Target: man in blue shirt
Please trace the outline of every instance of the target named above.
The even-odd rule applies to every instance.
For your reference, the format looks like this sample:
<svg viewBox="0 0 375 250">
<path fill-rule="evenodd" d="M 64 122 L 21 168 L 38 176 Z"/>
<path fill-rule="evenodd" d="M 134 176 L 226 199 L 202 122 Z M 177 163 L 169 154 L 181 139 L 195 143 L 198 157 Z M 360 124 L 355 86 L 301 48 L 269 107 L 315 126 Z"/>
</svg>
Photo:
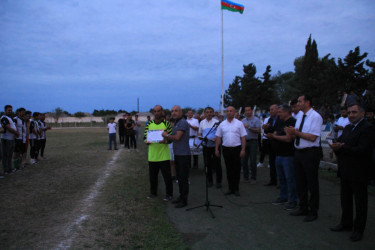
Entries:
<svg viewBox="0 0 375 250">
<path fill-rule="evenodd" d="M 181 107 L 176 105 L 172 107 L 172 118 L 176 121 L 172 131 L 172 135 L 170 135 L 166 132 L 163 132 L 162 136 L 168 140 L 173 142 L 173 148 L 175 163 L 176 173 L 176 177 L 178 181 L 179 187 L 180 196 L 175 200 L 172 203 L 176 204 L 175 208 L 181 208 L 187 206 L 187 202 L 189 190 L 189 162 L 191 155 L 189 143 L 189 125 L 183 117 L 183 113 Z"/>
<path fill-rule="evenodd" d="M 251 179 L 250 184 L 256 184 L 257 172 L 256 160 L 258 149 L 258 135 L 260 134 L 261 130 L 262 123 L 259 118 L 253 115 L 253 109 L 248 105 L 245 109 L 245 118 L 241 120 L 245 127 L 247 133 L 246 138 L 246 151 L 245 156 L 242 160 L 242 164 L 244 177 L 245 181 L 249 181 L 249 171 L 248 162 L 250 157 L 250 161 Z"/>
</svg>

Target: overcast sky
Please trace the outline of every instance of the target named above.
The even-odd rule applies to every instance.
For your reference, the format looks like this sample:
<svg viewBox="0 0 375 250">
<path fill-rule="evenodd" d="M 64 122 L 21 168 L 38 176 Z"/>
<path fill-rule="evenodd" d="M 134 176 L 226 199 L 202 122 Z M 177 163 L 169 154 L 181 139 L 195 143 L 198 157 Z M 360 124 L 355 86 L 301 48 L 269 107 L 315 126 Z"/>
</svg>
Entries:
<svg viewBox="0 0 375 250">
<path fill-rule="evenodd" d="M 221 80 L 221 17 L 220 0 L 104 0 L 47 0 L 0 0 L 0 105 L 11 104 L 16 108 L 23 106 L 33 111 L 49 112 L 59 107 L 72 113 L 79 111 L 91 112 L 95 109 L 124 109 L 130 111 L 137 109 L 137 98 L 140 98 L 140 111 L 147 111 L 158 103 L 169 109 L 175 104 L 197 108 L 209 105 L 216 109 L 220 108 Z M 310 34 L 316 40 L 320 57 L 330 53 L 335 58 L 343 58 L 358 45 L 362 52 L 369 52 L 368 59 L 375 61 L 375 1 L 371 0 L 251 0 L 233 1 L 245 5 L 245 10 L 243 14 L 224 11 L 224 89 L 228 87 L 236 75 L 242 76 L 243 64 L 255 63 L 259 77 L 263 74 L 267 65 L 271 65 L 273 74 L 294 70 L 293 60 L 304 54 L 304 47 Z"/>
</svg>

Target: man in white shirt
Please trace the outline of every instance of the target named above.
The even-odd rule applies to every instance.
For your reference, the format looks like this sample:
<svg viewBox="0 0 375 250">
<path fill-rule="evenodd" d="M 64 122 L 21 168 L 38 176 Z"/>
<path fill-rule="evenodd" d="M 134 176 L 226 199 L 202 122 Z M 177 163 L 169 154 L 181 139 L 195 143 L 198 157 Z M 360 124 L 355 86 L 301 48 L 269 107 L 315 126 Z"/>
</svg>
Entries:
<svg viewBox="0 0 375 250">
<path fill-rule="evenodd" d="M 108 150 L 112 150 L 112 141 L 114 145 L 114 150 L 119 150 L 117 149 L 116 134 L 116 130 L 117 124 L 115 122 L 115 118 L 110 118 L 109 123 L 107 125 L 107 129 L 109 133 L 109 146 Z"/>
<path fill-rule="evenodd" d="M 307 95 L 301 95 L 298 99 L 298 105 L 302 112 L 297 116 L 297 120 L 294 128 L 290 127 L 286 128 L 286 132 L 295 138 L 294 144 L 296 148 L 294 162 L 296 170 L 296 184 L 299 201 L 299 210 L 293 212 L 289 215 L 299 216 L 303 215 L 306 216 L 303 221 L 308 222 L 316 220 L 318 216 L 319 202 L 319 186 L 318 171 L 320 160 L 320 152 L 319 148 L 321 128 L 323 120 L 319 113 L 318 113 L 312 109 L 312 99 Z"/>
<path fill-rule="evenodd" d="M 199 123 L 198 119 L 196 119 L 192 116 L 194 115 L 192 110 L 188 110 L 187 114 L 187 121 L 189 125 L 189 128 L 190 138 L 194 138 L 198 136 L 199 124 Z M 193 168 L 198 168 L 198 155 L 193 155 Z M 191 167 L 191 163 L 190 161 L 190 165 Z M 191 159 L 190 160 L 191 162 Z"/>
<path fill-rule="evenodd" d="M 348 125 L 350 122 L 348 118 L 348 114 L 347 109 L 346 107 L 342 107 L 341 110 L 341 116 L 336 123 L 334 127 L 334 131 L 338 134 L 337 135 L 336 139 L 340 137 L 341 136 L 344 129 L 346 125 Z"/>
<path fill-rule="evenodd" d="M 1 124 L 5 132 L 1 134 L 2 158 L 2 162 L 3 166 L 4 174 L 9 174 L 12 170 L 12 156 L 15 146 L 15 138 L 19 137 L 19 134 L 15 125 L 11 117 L 13 110 L 11 105 L 6 105 L 4 109 L 4 114 L 1 118 Z"/>
<path fill-rule="evenodd" d="M 37 121 L 39 116 L 39 112 L 35 112 L 33 113 L 33 117 L 30 121 L 29 131 L 30 133 L 29 134 L 30 152 L 31 164 L 34 165 L 38 164 L 38 160 L 37 160 L 39 147 L 38 142 L 40 137 L 40 133 L 39 126 Z"/>
<path fill-rule="evenodd" d="M 218 124 L 219 124 L 217 119 L 213 118 L 214 112 L 213 108 L 209 107 L 206 107 L 204 113 L 205 111 L 205 119 L 201 121 L 198 133 L 199 137 L 206 138 L 208 140 L 203 142 L 203 153 L 205 166 L 206 170 L 207 182 L 208 187 L 213 186 L 213 170 L 216 170 L 216 187 L 221 189 L 222 175 L 222 171 L 220 162 L 220 158 L 216 157 L 215 153 L 215 149 L 216 133 Z"/>
<path fill-rule="evenodd" d="M 24 135 L 23 134 L 25 123 L 23 120 L 24 114 L 25 116 L 25 109 L 21 107 L 22 108 L 17 109 L 16 113 L 17 115 L 13 120 L 19 134 L 19 135 L 15 140 L 15 148 L 14 148 L 12 164 L 13 168 L 14 169 L 18 170 L 21 162 L 21 155 L 25 154 L 26 150 L 23 140 Z"/>
<path fill-rule="evenodd" d="M 216 133 L 216 142 L 215 153 L 217 157 L 220 157 L 220 153 L 219 148 L 222 141 L 223 154 L 226 166 L 228 185 L 229 190 L 224 194 L 227 195 L 233 194 L 236 196 L 240 196 L 239 190 L 239 186 L 241 165 L 241 160 L 245 155 L 246 141 L 246 137 L 247 133 L 245 128 L 242 122 L 234 118 L 236 113 L 235 107 L 229 106 L 227 109 L 227 120 L 223 121 L 219 126 Z"/>
</svg>

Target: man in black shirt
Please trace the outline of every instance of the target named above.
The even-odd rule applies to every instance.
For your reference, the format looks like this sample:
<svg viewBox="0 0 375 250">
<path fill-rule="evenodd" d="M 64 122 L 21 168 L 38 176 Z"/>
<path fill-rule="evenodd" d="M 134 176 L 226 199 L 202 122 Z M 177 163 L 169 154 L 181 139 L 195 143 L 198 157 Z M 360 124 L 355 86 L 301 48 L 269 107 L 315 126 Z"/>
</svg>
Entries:
<svg viewBox="0 0 375 250">
<path fill-rule="evenodd" d="M 293 145 L 294 139 L 291 135 L 285 133 L 284 129 L 289 126 L 294 127 L 297 120 L 291 116 L 291 108 L 287 105 L 283 104 L 278 107 L 278 115 L 281 121 L 275 129 L 275 133 L 270 133 L 266 135 L 269 139 L 272 139 L 274 147 L 276 157 L 275 164 L 280 187 L 280 195 L 278 199 L 271 204 L 277 205 L 282 204 L 288 202 L 285 206 L 285 210 L 291 210 L 295 208 L 297 204 L 296 182 L 295 175 L 295 168 L 293 163 L 295 150 Z"/>
<path fill-rule="evenodd" d="M 126 116 L 124 113 L 123 118 L 118 119 L 119 136 L 120 144 L 124 144 L 125 128 L 125 124 Z"/>
<path fill-rule="evenodd" d="M 274 104 L 272 105 L 271 105 L 269 110 L 270 118 L 268 119 L 268 123 L 262 126 L 264 130 L 264 134 L 273 133 L 275 132 L 275 130 L 279 125 L 281 121 L 277 114 L 278 114 L 278 105 Z M 271 143 L 269 143 L 269 155 L 270 175 L 270 179 L 269 183 L 265 184 L 265 186 L 276 186 L 277 184 L 277 177 L 275 163 L 275 157 L 276 157 L 275 153 L 275 149 L 273 144 L 271 140 Z"/>
</svg>

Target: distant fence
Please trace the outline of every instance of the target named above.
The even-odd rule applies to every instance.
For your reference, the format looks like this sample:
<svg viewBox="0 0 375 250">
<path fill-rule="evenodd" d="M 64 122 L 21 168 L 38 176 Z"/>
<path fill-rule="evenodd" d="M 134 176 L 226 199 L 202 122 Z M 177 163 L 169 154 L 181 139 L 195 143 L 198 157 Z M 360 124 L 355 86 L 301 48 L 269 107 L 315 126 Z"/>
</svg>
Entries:
<svg viewBox="0 0 375 250">
<path fill-rule="evenodd" d="M 99 127 L 103 128 L 107 126 L 107 124 L 103 122 L 97 122 L 94 121 L 90 122 L 73 122 L 55 123 L 51 123 L 47 122 L 47 126 L 49 126 L 53 128 L 57 128 L 82 127 Z"/>
</svg>

